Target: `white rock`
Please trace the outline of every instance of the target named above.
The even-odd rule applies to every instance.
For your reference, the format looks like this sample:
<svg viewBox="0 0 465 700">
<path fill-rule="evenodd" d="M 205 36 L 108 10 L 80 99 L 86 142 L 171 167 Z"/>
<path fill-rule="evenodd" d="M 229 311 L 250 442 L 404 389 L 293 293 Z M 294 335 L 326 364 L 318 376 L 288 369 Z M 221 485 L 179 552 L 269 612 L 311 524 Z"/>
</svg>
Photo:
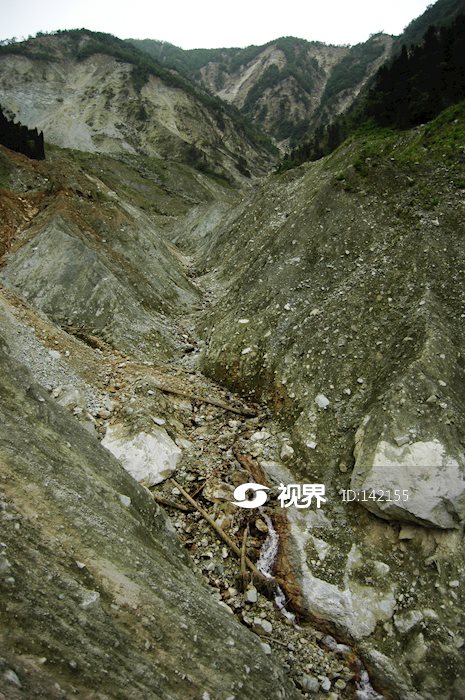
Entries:
<svg viewBox="0 0 465 700">
<path fill-rule="evenodd" d="M 272 435 L 265 430 L 261 430 L 254 433 L 252 435 L 250 439 L 253 441 L 264 441 L 268 440 L 271 436 Z"/>
<path fill-rule="evenodd" d="M 320 408 L 324 410 L 330 405 L 330 402 L 328 398 L 323 394 L 318 394 L 315 398 L 315 402 L 318 406 Z"/>
<path fill-rule="evenodd" d="M 241 353 L 241 355 L 246 355 L 252 352 L 254 350 L 250 347 L 246 347 L 248 348 L 243 349 Z"/>
<path fill-rule="evenodd" d="M 100 601 L 100 593 L 96 591 L 87 591 L 83 594 L 80 606 L 83 609 L 88 609 L 94 607 L 98 605 Z"/>
<path fill-rule="evenodd" d="M 320 686 L 319 680 L 311 676 L 306 675 L 302 677 L 301 682 L 302 689 L 308 693 L 315 694 L 319 692 Z"/>
<path fill-rule="evenodd" d="M 377 575 L 381 577 L 385 576 L 389 573 L 390 569 L 389 565 L 383 562 L 379 561 L 374 561 L 373 564 L 374 570 Z"/>
<path fill-rule="evenodd" d="M 396 628 L 401 634 L 405 634 L 410 631 L 413 627 L 423 620 L 423 615 L 421 611 L 416 610 L 412 610 L 407 612 L 394 615 L 394 624 Z"/>
<path fill-rule="evenodd" d="M 294 456 L 294 450 L 289 444 L 285 443 L 284 445 L 283 443 L 280 453 L 280 458 L 284 461 L 286 461 L 290 459 Z"/>
<path fill-rule="evenodd" d="M 64 407 L 67 407 L 73 404 L 82 408 L 86 408 L 86 398 L 83 392 L 72 386 L 65 386 L 58 401 L 59 404 Z"/>
<path fill-rule="evenodd" d="M 126 495 L 120 494 L 119 497 L 119 499 L 122 505 L 126 507 L 129 507 L 131 504 L 131 498 Z"/>
<path fill-rule="evenodd" d="M 379 622 L 385 622 L 391 618 L 397 605 L 395 594 L 395 585 L 389 585 L 383 592 L 370 585 L 365 585 L 357 581 L 357 570 L 363 563 L 364 559 L 361 551 L 354 545 L 348 555 L 346 565 L 341 564 L 344 572 L 344 584 L 339 586 L 314 576 L 312 565 L 308 561 L 308 544 L 310 539 L 314 545 L 314 536 L 312 532 L 314 527 L 332 529 L 332 524 L 321 511 L 301 511 L 289 508 L 287 515 L 290 526 L 290 546 L 295 547 L 295 553 L 301 564 L 301 571 L 299 575 L 299 587 L 302 593 L 304 604 L 312 616 L 332 622 L 337 626 L 343 627 L 349 630 L 354 639 L 361 639 L 372 634 Z M 352 570 L 356 570 L 356 576 L 352 576 Z"/>
<path fill-rule="evenodd" d="M 266 655 L 270 655 L 272 652 L 270 645 L 266 643 L 262 642 L 261 645 L 261 647 L 263 651 Z"/>
<path fill-rule="evenodd" d="M 253 627 L 254 631 L 258 633 L 262 633 L 271 634 L 272 630 L 272 624 L 268 620 L 261 618 L 255 617 L 253 621 Z"/>
<path fill-rule="evenodd" d="M 157 417 L 152 417 L 153 422 L 157 425 L 160 426 L 162 426 L 166 424 L 166 422 L 164 419 Z"/>
<path fill-rule="evenodd" d="M 253 585 L 250 585 L 246 591 L 245 596 L 246 601 L 250 603 L 256 603 L 258 599 L 258 595 L 257 590 Z"/>
<path fill-rule="evenodd" d="M 175 441 L 178 446 L 183 449 L 188 450 L 192 448 L 194 444 L 190 441 L 186 439 L 181 437 L 177 437 Z"/>
<path fill-rule="evenodd" d="M 249 319 L 239 319 L 238 322 L 240 324 L 247 324 L 249 323 Z"/>
<path fill-rule="evenodd" d="M 11 669 L 8 669 L 4 672 L 3 677 L 6 682 L 16 686 L 17 687 L 21 688 L 23 686 L 22 685 L 16 673 Z"/>
<path fill-rule="evenodd" d="M 406 521 L 447 529 L 460 527 L 460 523 L 465 522 L 465 459 L 449 455 L 446 447 L 437 440 L 419 441 L 401 446 L 382 440 L 375 444 L 374 455 L 371 448 L 365 452 L 362 438 L 351 480 L 351 488 L 357 491 L 390 491 L 392 495 L 396 489 L 402 493 L 405 489 L 408 500 L 376 501 L 368 500 L 361 503 L 366 508 L 382 518 Z"/>
<path fill-rule="evenodd" d="M 161 427 L 156 429 L 151 434 L 143 432 L 129 438 L 121 425 L 115 425 L 108 428 L 102 445 L 112 453 L 121 463 L 124 468 L 138 481 L 143 481 L 149 486 L 157 484 L 170 477 L 174 471 L 180 458 L 182 451 Z"/>
<path fill-rule="evenodd" d="M 398 447 L 400 447 L 404 445 L 409 443 L 410 439 L 408 435 L 401 435 L 403 436 L 398 436 L 394 437 L 394 441 L 395 441 Z"/>
</svg>

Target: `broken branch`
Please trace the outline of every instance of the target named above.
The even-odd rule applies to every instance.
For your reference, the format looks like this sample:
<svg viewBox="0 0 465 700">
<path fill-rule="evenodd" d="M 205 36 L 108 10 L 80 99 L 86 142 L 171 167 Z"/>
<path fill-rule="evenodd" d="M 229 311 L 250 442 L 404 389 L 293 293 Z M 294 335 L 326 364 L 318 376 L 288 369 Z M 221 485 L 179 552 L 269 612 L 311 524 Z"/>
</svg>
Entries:
<svg viewBox="0 0 465 700">
<path fill-rule="evenodd" d="M 218 526 L 205 510 L 192 498 L 188 492 L 184 490 L 182 486 L 173 479 L 170 479 L 190 504 L 195 508 L 236 555 L 241 560 L 241 550 L 225 532 L 220 526 Z M 266 581 L 268 585 L 271 581 L 261 572 L 256 567 L 254 563 L 245 555 L 245 562 L 252 572 L 258 579 Z"/>
<path fill-rule="evenodd" d="M 156 502 L 162 505 L 173 508 L 186 513 L 192 511 L 189 507 L 170 500 L 163 497 L 151 491 L 150 492 L 153 498 Z"/>
<path fill-rule="evenodd" d="M 218 399 L 208 398 L 204 397 L 188 392 L 180 390 L 155 382 L 154 385 L 158 390 L 185 398 L 215 406 L 227 411 L 240 415 L 251 417 L 255 416 L 256 414 L 253 410 L 246 408 L 237 408 Z"/>
<path fill-rule="evenodd" d="M 246 525 L 244 529 L 242 542 L 241 555 L 241 574 L 243 588 L 244 592 L 247 585 L 247 577 L 246 554 L 246 547 L 248 531 L 248 525 Z"/>
</svg>

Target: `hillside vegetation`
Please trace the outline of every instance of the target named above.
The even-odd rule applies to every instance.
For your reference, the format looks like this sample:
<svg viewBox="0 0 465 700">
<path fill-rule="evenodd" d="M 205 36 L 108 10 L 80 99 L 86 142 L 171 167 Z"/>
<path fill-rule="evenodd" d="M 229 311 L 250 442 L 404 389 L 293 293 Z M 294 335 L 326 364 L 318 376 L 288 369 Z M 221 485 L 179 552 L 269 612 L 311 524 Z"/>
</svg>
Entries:
<svg viewBox="0 0 465 700">
<path fill-rule="evenodd" d="M 375 35 L 366 42 L 353 47 L 327 45 L 321 42 L 311 42 L 293 37 L 282 37 L 262 45 L 243 48 L 200 49 L 184 50 L 167 43 L 149 39 L 129 41 L 168 67 L 175 68 L 234 105 L 253 123 L 264 130 L 278 141 L 294 145 L 313 128 L 314 121 L 326 123 L 329 116 L 336 114 L 348 105 L 377 66 L 390 52 L 392 39 L 384 35 Z"/>
<path fill-rule="evenodd" d="M 357 129 L 371 127 L 405 129 L 430 121 L 446 108 L 462 100 L 465 93 L 465 14 L 458 14 L 448 26 L 430 26 L 420 43 L 409 48 L 404 44 L 400 53 L 378 70 L 369 87 L 351 109 L 325 127 L 317 129 L 312 139 L 304 143 L 292 151 L 282 167 L 286 168 L 310 160 L 315 160 L 331 152 Z"/>
</svg>

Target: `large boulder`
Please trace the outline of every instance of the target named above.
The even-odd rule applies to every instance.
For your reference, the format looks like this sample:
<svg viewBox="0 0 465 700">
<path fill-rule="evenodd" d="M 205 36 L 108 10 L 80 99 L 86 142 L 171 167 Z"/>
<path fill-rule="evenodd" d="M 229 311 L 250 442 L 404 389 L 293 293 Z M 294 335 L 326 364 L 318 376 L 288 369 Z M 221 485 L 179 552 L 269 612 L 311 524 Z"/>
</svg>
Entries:
<svg viewBox="0 0 465 700">
<path fill-rule="evenodd" d="M 115 425 L 108 427 L 101 444 L 119 460 L 123 466 L 131 475 L 135 479 L 140 482 L 144 482 L 147 486 L 152 486 L 165 480 L 174 472 L 182 452 L 162 427 L 153 428 L 150 433 L 140 432 L 134 435 L 129 435 L 124 425 Z"/>
</svg>

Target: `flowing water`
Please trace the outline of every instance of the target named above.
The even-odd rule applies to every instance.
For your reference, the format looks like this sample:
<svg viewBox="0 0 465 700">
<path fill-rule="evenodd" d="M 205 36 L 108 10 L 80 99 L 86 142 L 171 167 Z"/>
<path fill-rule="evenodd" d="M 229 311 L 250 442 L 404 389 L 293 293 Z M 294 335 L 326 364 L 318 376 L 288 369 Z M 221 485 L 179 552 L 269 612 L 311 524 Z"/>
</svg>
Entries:
<svg viewBox="0 0 465 700">
<path fill-rule="evenodd" d="M 262 515 L 268 527 L 268 535 L 263 545 L 257 564 L 258 570 L 267 578 L 273 578 L 272 573 L 273 567 L 278 553 L 279 545 L 279 537 L 274 527 L 272 520 L 267 514 Z M 277 586 L 276 590 L 275 603 L 284 616 L 295 623 L 295 615 L 286 609 L 286 597 L 280 586 Z"/>
</svg>

